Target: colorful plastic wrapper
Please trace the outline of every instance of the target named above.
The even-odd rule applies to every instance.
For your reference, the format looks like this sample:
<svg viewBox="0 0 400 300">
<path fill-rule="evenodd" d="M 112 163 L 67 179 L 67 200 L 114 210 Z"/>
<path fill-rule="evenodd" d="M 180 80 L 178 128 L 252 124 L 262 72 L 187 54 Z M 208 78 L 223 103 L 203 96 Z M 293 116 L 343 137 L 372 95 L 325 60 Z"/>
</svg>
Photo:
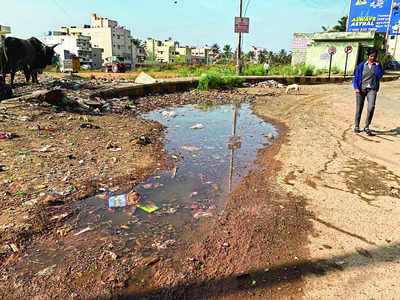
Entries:
<svg viewBox="0 0 400 300">
<path fill-rule="evenodd" d="M 142 209 L 143 210 L 148 213 L 152 213 L 160 209 L 159 207 L 154 204 L 154 203 L 150 201 L 146 201 L 146 202 L 142 204 L 138 204 L 137 207 Z"/>
<path fill-rule="evenodd" d="M 120 207 L 133 206 L 138 204 L 141 199 L 141 196 L 135 191 L 128 192 L 130 193 L 120 195 L 112 196 L 109 199 L 109 208 L 116 208 Z"/>
</svg>

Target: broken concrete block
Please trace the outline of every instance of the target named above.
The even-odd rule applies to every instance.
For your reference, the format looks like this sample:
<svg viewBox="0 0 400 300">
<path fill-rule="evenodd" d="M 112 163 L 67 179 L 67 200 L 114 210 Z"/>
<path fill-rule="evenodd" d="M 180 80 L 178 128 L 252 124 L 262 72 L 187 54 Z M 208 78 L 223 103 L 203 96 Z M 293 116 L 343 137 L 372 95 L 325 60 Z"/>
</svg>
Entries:
<svg viewBox="0 0 400 300">
<path fill-rule="evenodd" d="M 142 84 L 152 84 L 158 82 L 154 78 L 144 72 L 141 72 L 138 76 L 135 81 L 135 83 Z"/>
</svg>

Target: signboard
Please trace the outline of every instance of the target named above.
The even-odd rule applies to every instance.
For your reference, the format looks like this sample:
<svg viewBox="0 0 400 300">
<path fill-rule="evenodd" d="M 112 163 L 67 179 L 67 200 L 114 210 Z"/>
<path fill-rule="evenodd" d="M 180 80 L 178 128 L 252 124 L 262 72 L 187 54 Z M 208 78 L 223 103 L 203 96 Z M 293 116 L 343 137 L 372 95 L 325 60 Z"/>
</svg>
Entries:
<svg viewBox="0 0 400 300">
<path fill-rule="evenodd" d="M 330 58 L 330 54 L 328 53 L 324 53 L 320 54 L 320 59 L 323 60 L 329 60 Z"/>
<path fill-rule="evenodd" d="M 400 35 L 400 0 L 396 1 L 396 0 L 393 3 L 393 9 L 392 13 L 391 22 L 389 30 L 389 34 L 392 35 Z"/>
<path fill-rule="evenodd" d="M 351 45 L 347 46 L 346 46 L 344 50 L 344 51 L 346 54 L 350 54 L 351 53 L 353 49 Z"/>
<path fill-rule="evenodd" d="M 386 32 L 389 24 L 390 18 L 391 7 L 393 0 L 350 0 L 350 10 L 348 22 L 347 31 L 352 32 L 369 31 Z"/>
<path fill-rule="evenodd" d="M 328 54 L 330 55 L 334 55 L 336 52 L 336 47 L 332 46 L 328 49 Z"/>
<path fill-rule="evenodd" d="M 247 18 L 235 17 L 235 33 L 248 33 L 249 31 L 249 18 Z"/>
</svg>

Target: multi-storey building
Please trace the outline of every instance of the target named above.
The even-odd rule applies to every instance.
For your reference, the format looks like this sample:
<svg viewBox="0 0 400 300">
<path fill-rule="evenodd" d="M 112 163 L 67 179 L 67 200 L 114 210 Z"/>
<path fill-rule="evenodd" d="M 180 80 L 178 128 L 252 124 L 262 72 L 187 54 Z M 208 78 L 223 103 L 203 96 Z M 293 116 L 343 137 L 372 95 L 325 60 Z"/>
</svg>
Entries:
<svg viewBox="0 0 400 300">
<path fill-rule="evenodd" d="M 152 60 L 157 61 L 161 63 L 172 63 L 176 62 L 176 56 L 184 57 L 183 60 L 186 63 L 191 63 L 191 49 L 188 47 L 180 47 L 179 42 L 175 41 L 170 38 L 163 42 L 149 38 L 146 41 L 146 53 L 148 57 Z"/>
<path fill-rule="evenodd" d="M 211 52 L 212 48 L 207 45 L 206 44 L 203 48 L 199 48 L 193 47 L 191 48 L 192 62 L 192 63 L 205 64 L 211 64 L 213 59 L 213 57 L 208 54 Z"/>
<path fill-rule="evenodd" d="M 55 49 L 56 54 L 58 54 L 62 60 L 66 59 L 66 56 L 73 55 L 77 56 L 80 60 L 81 66 L 86 65 L 94 68 L 93 63 L 92 47 L 90 41 L 90 37 L 77 34 L 68 35 L 64 32 L 58 31 L 51 31 L 45 36 L 45 40 L 46 44 L 51 45 L 59 44 Z"/>
<path fill-rule="evenodd" d="M 100 17 L 95 14 L 92 14 L 91 19 L 91 25 L 83 25 L 85 26 L 80 28 L 76 27 L 62 28 L 60 30 L 69 34 L 75 34 L 87 36 L 91 37 L 91 44 L 93 48 L 103 48 L 102 56 L 103 64 L 111 60 L 111 57 L 116 57 L 127 65 L 131 65 L 133 60 L 132 38 L 130 30 L 126 29 L 122 26 L 118 25 L 118 22 L 107 18 Z"/>
</svg>

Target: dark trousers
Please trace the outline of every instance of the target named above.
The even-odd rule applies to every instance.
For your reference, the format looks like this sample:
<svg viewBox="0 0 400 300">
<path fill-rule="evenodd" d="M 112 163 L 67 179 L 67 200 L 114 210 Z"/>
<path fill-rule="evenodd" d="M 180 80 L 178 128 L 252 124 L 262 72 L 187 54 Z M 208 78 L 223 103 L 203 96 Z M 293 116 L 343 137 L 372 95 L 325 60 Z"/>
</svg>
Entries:
<svg viewBox="0 0 400 300">
<path fill-rule="evenodd" d="M 368 103 L 367 114 L 365 124 L 365 128 L 369 128 L 369 126 L 372 120 L 375 108 L 376 97 L 377 93 L 375 90 L 371 89 L 362 89 L 361 88 L 360 93 L 356 93 L 356 103 L 355 124 L 355 128 L 359 128 L 360 120 L 364 106 L 365 98 L 367 98 Z"/>
</svg>

